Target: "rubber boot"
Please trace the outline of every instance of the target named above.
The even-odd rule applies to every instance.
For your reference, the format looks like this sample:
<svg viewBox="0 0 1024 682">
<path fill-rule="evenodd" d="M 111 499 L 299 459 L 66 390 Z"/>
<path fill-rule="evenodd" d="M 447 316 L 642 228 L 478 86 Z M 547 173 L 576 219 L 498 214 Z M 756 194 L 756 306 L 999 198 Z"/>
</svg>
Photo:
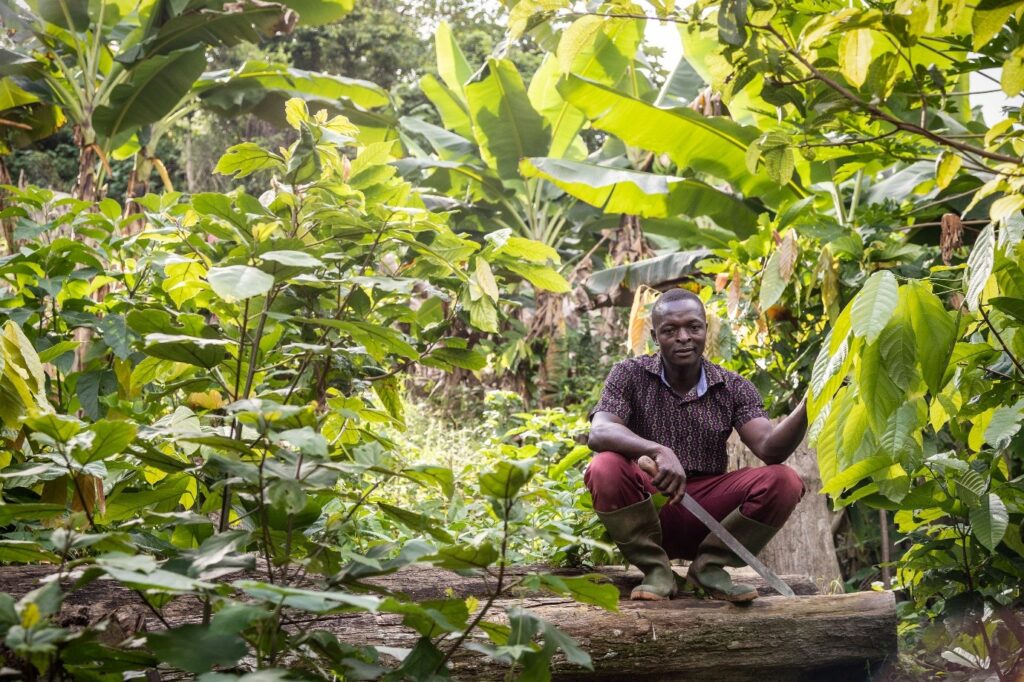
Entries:
<svg viewBox="0 0 1024 682">
<path fill-rule="evenodd" d="M 738 567 L 746 564 L 712 532 L 698 546 L 697 556 L 690 565 L 687 576 L 687 582 L 706 591 L 712 598 L 733 602 L 747 602 L 757 598 L 759 592 L 752 586 L 733 582 L 724 566 Z M 779 529 L 746 517 L 736 508 L 720 524 L 755 555 L 766 546 Z"/>
<path fill-rule="evenodd" d="M 609 535 L 629 562 L 639 568 L 644 574 L 644 582 L 632 590 L 630 600 L 660 600 L 669 599 L 676 594 L 676 576 L 670 566 L 668 557 L 661 545 L 662 533 L 659 517 L 652 498 L 648 497 L 644 500 L 624 508 L 608 512 L 596 512 L 608 531 Z"/>
</svg>

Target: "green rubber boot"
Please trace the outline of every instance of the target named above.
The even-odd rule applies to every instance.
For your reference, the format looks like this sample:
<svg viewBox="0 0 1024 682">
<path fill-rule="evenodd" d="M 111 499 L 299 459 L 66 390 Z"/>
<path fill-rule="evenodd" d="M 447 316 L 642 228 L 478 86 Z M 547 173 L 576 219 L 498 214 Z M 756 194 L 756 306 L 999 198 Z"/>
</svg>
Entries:
<svg viewBox="0 0 1024 682">
<path fill-rule="evenodd" d="M 644 574 L 644 582 L 632 590 L 630 600 L 668 600 L 676 594 L 676 576 L 670 566 L 668 557 L 661 545 L 662 533 L 659 515 L 651 497 L 624 508 L 609 512 L 596 512 L 608 531 L 610 538 L 614 541 L 628 561 L 639 568 Z"/>
<path fill-rule="evenodd" d="M 747 602 L 757 598 L 759 592 L 752 586 L 739 583 L 733 583 L 724 566 L 738 567 L 746 564 L 736 555 L 712 532 L 699 544 L 697 556 L 690 565 L 686 581 L 706 591 L 712 598 L 733 602 Z M 737 508 L 721 521 L 722 526 L 755 555 L 766 546 L 779 529 L 746 517 Z"/>
</svg>

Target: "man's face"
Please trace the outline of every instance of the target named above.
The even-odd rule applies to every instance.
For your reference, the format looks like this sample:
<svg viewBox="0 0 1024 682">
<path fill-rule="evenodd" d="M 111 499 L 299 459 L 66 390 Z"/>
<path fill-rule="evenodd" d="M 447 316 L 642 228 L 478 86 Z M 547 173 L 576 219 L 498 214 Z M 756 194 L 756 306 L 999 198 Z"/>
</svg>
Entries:
<svg viewBox="0 0 1024 682">
<path fill-rule="evenodd" d="M 706 341 L 707 324 L 703 306 L 696 301 L 683 299 L 671 302 L 660 307 L 653 317 L 652 337 L 659 347 L 666 363 L 682 368 L 691 367 L 700 363 Z"/>
</svg>

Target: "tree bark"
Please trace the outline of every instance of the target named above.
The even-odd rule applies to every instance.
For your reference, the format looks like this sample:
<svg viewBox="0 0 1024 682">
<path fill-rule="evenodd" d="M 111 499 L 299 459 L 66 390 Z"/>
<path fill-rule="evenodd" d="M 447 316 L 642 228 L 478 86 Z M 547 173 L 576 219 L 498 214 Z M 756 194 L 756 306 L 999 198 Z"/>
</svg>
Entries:
<svg viewBox="0 0 1024 682">
<path fill-rule="evenodd" d="M 831 596 L 817 596 L 793 598 L 771 597 L 757 600 L 745 608 L 722 602 L 687 600 L 664 602 L 623 602 L 617 614 L 563 600 L 527 600 L 523 605 L 535 615 L 563 630 L 591 655 L 595 668 L 592 673 L 569 665 L 558 657 L 552 660 L 556 680 L 774 680 L 867 680 L 868 670 L 895 658 L 897 647 L 895 607 L 893 593 L 865 592 Z M 500 679 L 505 670 L 493 662 L 464 652 L 456 655 L 454 668 L 457 679 Z M 345 628 L 350 642 L 356 640 L 351 624 Z M 388 620 L 377 615 L 376 622 Z"/>
<path fill-rule="evenodd" d="M 840 592 L 842 579 L 832 533 L 832 514 L 823 495 L 819 494 L 822 484 L 815 451 L 807 446 L 805 441 L 785 463 L 800 474 L 805 486 L 805 494 L 786 524 L 765 549 L 759 553 L 759 558 L 777 573 L 806 575 L 819 584 L 823 592 Z M 764 466 L 740 441 L 734 432 L 728 445 L 731 468 Z"/>
</svg>

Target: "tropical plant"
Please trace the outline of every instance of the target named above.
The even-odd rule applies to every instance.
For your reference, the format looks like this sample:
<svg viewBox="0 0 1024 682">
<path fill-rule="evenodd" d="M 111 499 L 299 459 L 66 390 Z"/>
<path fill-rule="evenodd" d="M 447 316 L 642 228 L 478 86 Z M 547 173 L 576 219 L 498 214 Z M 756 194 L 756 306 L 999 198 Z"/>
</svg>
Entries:
<svg viewBox="0 0 1024 682">
<path fill-rule="evenodd" d="M 502 446 L 503 459 L 480 471 L 473 492 L 500 521 L 485 536 L 446 530 L 425 514 L 407 511 L 371 494 L 392 477 L 452 496 L 454 477 L 450 468 L 404 461 L 382 429 L 405 427 L 399 377 L 414 364 L 481 369 L 487 358 L 451 332 L 479 315 L 497 316 L 502 293 L 493 275 L 480 289 L 481 272 L 502 273 L 525 258 L 543 268 L 545 249 L 520 237 L 479 243 L 456 234 L 395 174 L 389 142 L 360 143 L 358 129 L 344 117 L 309 112 L 302 100 L 292 99 L 286 115 L 298 138 L 286 149 L 271 152 L 248 142 L 230 148 L 218 167 L 237 178 L 262 169 L 275 173 L 271 189 L 260 198 L 245 193 L 148 196 L 137 199 L 146 211 L 143 231 L 125 238 L 120 207 L 110 198 L 94 205 L 33 188 L 14 191 L 19 232 L 27 244 L 0 265 L 7 288 L 2 347 L 4 527 L 0 559 L 52 563 L 57 579 L 19 599 L 0 595 L 6 652 L 29 675 L 91 676 L 158 667 L 199 673 L 252 656 L 257 670 L 287 666 L 314 675 L 386 674 L 424 679 L 443 671 L 454 653 L 478 625 L 490 634 L 486 654 L 541 669 L 559 647 L 585 666 L 590 660 L 556 629 L 519 610 L 508 617 L 529 626 L 519 634 L 485 620 L 495 598 L 519 581 L 613 607 L 618 591 L 585 578 L 559 582 L 537 575 L 505 580 L 509 540 L 522 524 L 520 499 L 535 470 L 534 446 Z M 132 589 L 156 619 L 142 649 L 58 626 L 61 598 L 102 576 Z M 395 570 L 415 560 L 466 571 L 494 567 L 497 589 L 479 611 L 460 598 L 420 605 L 396 595 L 370 596 L 361 580 Z M 317 624 L 332 613 L 355 611 L 398 613 L 421 639 L 404 663 L 388 665 L 373 648 L 348 645 Z M 169 599 L 188 594 L 203 604 L 198 624 L 173 625 L 163 610 Z M 380 535 L 358 522 L 368 504 L 393 522 Z M 73 364 L 79 326 L 96 331 L 83 363 Z M 299 586 L 313 576 L 324 584 L 321 592 Z M 399 543 L 400 527 L 421 536 Z M 308 621 L 299 632 L 287 625 L 297 617 Z M 104 494 L 84 484 L 98 479 Z"/>
<path fill-rule="evenodd" d="M 113 159 L 135 158 L 133 176 L 128 185 L 128 198 L 143 195 L 154 167 L 168 185 L 167 171 L 153 153 L 160 138 L 175 121 L 188 114 L 197 100 L 192 88 L 206 68 L 207 47 L 233 45 L 291 31 L 299 19 L 312 23 L 336 20 L 351 8 L 351 0 L 296 0 L 280 3 L 202 0 L 180 3 L 157 0 L 145 2 L 96 1 L 87 3 L 62 1 L 24 3 L 6 0 L 2 4 L 2 17 L 8 32 L 4 63 L 0 69 L 9 93 L 20 87 L 36 100 L 15 101 L 18 108 L 30 107 L 41 120 L 30 124 L 35 131 L 56 114 L 69 120 L 79 152 L 79 172 L 73 196 L 88 201 L 98 196 Z M 37 101 L 50 107 L 39 112 Z"/>
<path fill-rule="evenodd" d="M 750 232 L 731 237 L 717 230 L 685 234 L 683 246 L 709 246 L 711 253 L 698 267 L 717 279 L 703 291 L 736 342 L 731 362 L 784 404 L 798 398 L 807 384 L 825 489 L 840 507 L 855 504 L 893 511 L 907 551 L 896 561 L 897 585 L 911 594 L 904 629 L 934 655 L 920 659 L 932 672 L 983 668 L 1005 680 L 1013 676 L 1024 635 L 1014 613 L 1021 575 L 1019 422 L 1020 408 L 1019 320 L 1009 312 L 1018 293 L 1022 169 L 1020 108 L 1009 106 L 991 122 L 970 105 L 993 91 L 1016 97 L 1024 87 L 1020 65 L 1020 3 L 821 3 L 814 5 L 725 2 L 652 3 L 655 16 L 678 24 L 687 66 L 676 91 L 720 96 L 727 119 L 645 102 L 569 74 L 558 90 L 596 126 L 636 147 L 666 155 L 673 164 L 653 169 L 670 177 L 658 182 L 656 208 L 671 207 L 679 177 L 720 183 L 757 216 Z M 513 22 L 532 31 L 585 17 L 615 21 L 645 13 L 626 1 L 592 5 L 524 0 L 509 3 Z M 562 181 L 569 192 L 612 200 L 615 190 L 597 192 L 566 174 Z M 642 283 L 628 269 L 603 274 L 608 282 Z"/>
</svg>

